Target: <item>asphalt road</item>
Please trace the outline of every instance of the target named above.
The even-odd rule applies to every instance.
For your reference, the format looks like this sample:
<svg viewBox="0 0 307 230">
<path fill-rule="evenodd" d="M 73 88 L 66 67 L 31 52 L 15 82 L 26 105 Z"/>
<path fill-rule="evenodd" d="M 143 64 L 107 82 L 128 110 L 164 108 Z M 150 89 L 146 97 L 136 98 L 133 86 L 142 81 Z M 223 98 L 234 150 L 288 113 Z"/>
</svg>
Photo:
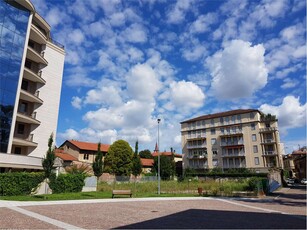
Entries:
<svg viewBox="0 0 307 230">
<path fill-rule="evenodd" d="M 299 186 L 290 188 L 284 188 L 272 196 L 259 199 L 249 199 L 205 198 L 201 197 L 197 198 L 128 198 L 74 201 L 25 202 L 16 202 L 0 201 L 0 229 L 7 229 L 109 229 L 113 228 L 118 229 L 306 229 L 306 186 Z"/>
</svg>

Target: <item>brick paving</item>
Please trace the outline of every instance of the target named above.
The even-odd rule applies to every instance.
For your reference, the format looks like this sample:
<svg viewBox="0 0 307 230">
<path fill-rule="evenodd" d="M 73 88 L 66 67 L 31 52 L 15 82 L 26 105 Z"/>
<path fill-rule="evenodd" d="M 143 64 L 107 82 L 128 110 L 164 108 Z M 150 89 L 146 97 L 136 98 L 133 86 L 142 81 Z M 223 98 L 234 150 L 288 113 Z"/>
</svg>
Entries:
<svg viewBox="0 0 307 230">
<path fill-rule="evenodd" d="M 222 199 L 195 197 L 197 198 L 145 198 L 141 199 L 129 198 L 96 200 L 70 201 L 28 202 L 0 202 L 0 214 L 2 218 L 0 220 L 0 228 L 21 229 L 56 229 L 63 228 L 70 229 L 75 228 L 92 229 L 109 229 L 113 228 L 136 229 L 238 229 L 306 229 L 306 190 L 302 189 L 288 189 L 272 197 L 268 197 L 261 199 Z M 45 222 L 12 210 L 11 211 L 10 207 L 18 206 L 22 210 L 49 218 Z"/>
</svg>

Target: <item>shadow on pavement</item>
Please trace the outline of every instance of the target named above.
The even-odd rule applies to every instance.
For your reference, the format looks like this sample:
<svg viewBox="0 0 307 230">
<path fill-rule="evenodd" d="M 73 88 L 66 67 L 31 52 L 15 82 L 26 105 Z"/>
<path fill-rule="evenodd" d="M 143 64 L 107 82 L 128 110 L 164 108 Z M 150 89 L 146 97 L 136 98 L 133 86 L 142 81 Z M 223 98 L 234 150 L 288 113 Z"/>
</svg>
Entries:
<svg viewBox="0 0 307 230">
<path fill-rule="evenodd" d="M 306 220 L 305 216 L 298 216 L 298 217 L 276 213 L 263 213 L 249 212 L 227 211 L 207 210 L 191 209 L 185 211 L 154 219 L 133 224 L 122 226 L 115 229 L 306 229 Z"/>
</svg>

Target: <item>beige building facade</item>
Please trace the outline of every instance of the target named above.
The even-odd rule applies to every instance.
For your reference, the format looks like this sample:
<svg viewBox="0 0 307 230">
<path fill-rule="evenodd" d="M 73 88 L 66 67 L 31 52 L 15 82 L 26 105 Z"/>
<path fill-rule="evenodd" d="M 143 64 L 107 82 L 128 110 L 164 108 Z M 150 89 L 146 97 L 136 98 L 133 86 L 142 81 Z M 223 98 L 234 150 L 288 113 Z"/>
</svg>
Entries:
<svg viewBox="0 0 307 230">
<path fill-rule="evenodd" d="M 0 172 L 4 172 L 12 169 L 35 169 L 42 169 L 41 162 L 46 153 L 49 137 L 53 132 L 55 141 L 58 118 L 65 54 L 64 46 L 54 41 L 51 35 L 51 26 L 36 11 L 34 6 L 30 0 L 12 0 L 8 1 L 0 1 L 0 80 Z"/>
<path fill-rule="evenodd" d="M 282 153 L 282 143 L 280 143 L 280 138 L 278 128 L 278 121 L 275 116 L 263 114 L 261 111 L 253 109 L 241 109 L 206 115 L 194 118 L 181 122 L 182 151 L 183 155 L 183 169 L 191 168 L 200 172 L 204 172 L 209 169 L 217 168 L 221 168 L 226 171 L 233 168 L 246 168 L 255 170 L 257 172 L 267 172 L 271 167 L 279 168 L 283 168 Z"/>
</svg>

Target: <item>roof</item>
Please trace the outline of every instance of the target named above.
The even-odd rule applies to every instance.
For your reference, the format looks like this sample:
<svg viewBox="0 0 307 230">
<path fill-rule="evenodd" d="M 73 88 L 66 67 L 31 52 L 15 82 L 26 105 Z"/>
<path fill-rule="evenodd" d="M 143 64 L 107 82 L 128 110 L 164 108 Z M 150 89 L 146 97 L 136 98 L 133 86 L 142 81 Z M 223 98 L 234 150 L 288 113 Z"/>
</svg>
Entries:
<svg viewBox="0 0 307 230">
<path fill-rule="evenodd" d="M 64 152 L 64 151 L 60 149 L 56 149 L 55 152 L 55 156 L 60 158 L 65 161 L 78 161 L 78 159 L 73 156 L 69 154 Z"/>
<path fill-rule="evenodd" d="M 173 155 L 172 154 L 172 152 L 160 152 L 160 155 L 169 156 Z M 182 154 L 178 154 L 174 153 L 174 156 L 178 158 L 182 158 Z M 156 152 L 152 153 L 152 156 L 156 157 L 157 156 L 159 155 L 157 154 L 159 153 Z"/>
<path fill-rule="evenodd" d="M 223 112 L 212 114 L 204 115 L 194 118 L 184 121 L 180 122 L 181 124 L 184 123 L 197 121 L 216 118 L 227 116 L 230 116 L 235 115 L 248 113 L 255 112 L 262 113 L 258 110 L 254 109 L 236 109 L 238 110 L 234 110 Z"/>
<path fill-rule="evenodd" d="M 73 140 L 67 140 L 60 146 L 62 146 L 67 142 L 69 142 L 81 150 L 97 151 L 98 149 L 98 143 L 84 142 Z M 103 152 L 108 152 L 110 145 L 105 144 L 101 144 L 100 150 Z"/>
<path fill-rule="evenodd" d="M 154 160 L 152 159 L 141 158 L 141 162 L 142 166 L 146 166 L 150 167 L 153 166 Z"/>
</svg>

